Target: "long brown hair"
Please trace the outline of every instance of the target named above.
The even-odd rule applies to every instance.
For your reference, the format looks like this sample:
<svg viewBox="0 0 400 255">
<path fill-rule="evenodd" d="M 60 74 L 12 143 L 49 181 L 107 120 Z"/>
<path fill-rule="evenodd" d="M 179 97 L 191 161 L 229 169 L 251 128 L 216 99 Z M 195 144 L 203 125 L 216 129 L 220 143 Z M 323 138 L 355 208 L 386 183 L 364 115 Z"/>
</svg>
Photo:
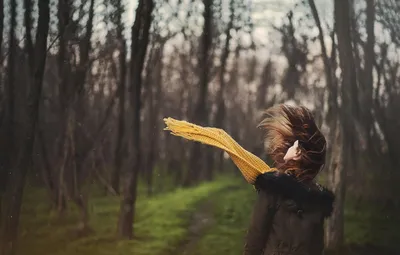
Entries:
<svg viewBox="0 0 400 255">
<path fill-rule="evenodd" d="M 326 141 L 324 136 L 315 123 L 314 118 L 310 110 L 302 106 L 292 106 L 281 104 L 270 108 L 265 111 L 266 116 L 258 126 L 266 130 L 267 152 L 274 162 L 277 169 L 288 174 L 293 174 L 300 180 L 312 180 L 319 172 L 322 168 L 325 162 L 326 146 Z M 297 139 L 299 142 L 299 148 L 301 152 L 301 160 L 284 162 L 283 158 L 287 151 Z"/>
</svg>

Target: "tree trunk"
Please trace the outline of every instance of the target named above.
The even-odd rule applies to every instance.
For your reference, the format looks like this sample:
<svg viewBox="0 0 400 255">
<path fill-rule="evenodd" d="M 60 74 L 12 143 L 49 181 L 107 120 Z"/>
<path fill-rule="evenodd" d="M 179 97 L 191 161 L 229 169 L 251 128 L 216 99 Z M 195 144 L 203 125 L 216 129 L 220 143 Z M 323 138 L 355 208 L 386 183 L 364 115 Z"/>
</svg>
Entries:
<svg viewBox="0 0 400 255">
<path fill-rule="evenodd" d="M 225 31 L 226 37 L 223 52 L 221 55 L 221 63 L 219 75 L 220 88 L 219 88 L 217 96 L 217 113 L 216 113 L 213 125 L 218 128 L 224 128 L 224 122 L 226 113 L 226 109 L 224 97 L 224 93 L 226 84 L 225 76 L 226 72 L 227 61 L 231 52 L 229 46 L 230 48 L 230 43 L 232 38 L 231 31 L 233 27 L 233 23 L 235 18 L 235 10 L 234 6 L 235 0 L 230 0 L 230 19 L 227 26 Z M 223 166 L 223 157 L 224 151 L 216 151 L 217 159 L 217 165 L 220 170 Z M 212 169 L 206 169 L 211 172 Z M 210 158 L 211 159 L 213 160 L 215 158 Z"/>
<path fill-rule="evenodd" d="M 11 9 L 9 35 L 9 52 L 7 62 L 7 82 L 5 88 L 5 97 L 4 104 L 5 108 L 4 119 L 2 122 L 2 131 L 4 135 L 2 144 L 4 153 L 2 156 L 1 169 L 1 188 L 0 192 L 2 201 L 4 198 L 9 181 L 9 175 L 11 174 L 12 164 L 15 157 L 15 148 L 14 144 L 15 132 L 15 68 L 16 42 L 15 34 L 16 26 L 16 19 L 17 1 L 12 0 L 10 4 Z M 4 203 L 0 202 L 2 211 Z M 4 226 L 2 222 L 0 226 Z"/>
<path fill-rule="evenodd" d="M 7 141 L 5 133 L 6 130 L 3 130 L 4 126 L 6 126 L 7 122 L 5 118 L 8 115 L 5 109 L 9 108 L 7 106 L 6 96 L 3 92 L 3 85 L 4 87 L 3 80 L 3 56 L 2 47 L 0 47 L 0 104 L 1 108 L 0 113 L 0 136 L 3 141 Z M 6 164 L 8 156 L 3 154 L 4 155 L 0 155 L 0 217 L 2 214 L 2 198 L 5 191 L 7 175 L 8 175 L 7 171 L 8 171 Z M 4 19 L 4 1 L 0 0 L 0 45 L 3 45 L 3 41 Z M 0 143 L 2 147 L 0 147 L 2 151 L 7 151 L 3 149 L 3 144 L 6 145 L 5 143 Z M 13 46 L 11 46 L 9 51 L 13 50 Z M 8 91 L 5 87 L 4 92 Z M 6 148 L 11 149 L 7 147 Z"/>
<path fill-rule="evenodd" d="M 119 101 L 118 126 L 117 136 L 116 143 L 114 168 L 112 174 L 111 181 L 111 185 L 115 192 L 119 195 L 120 189 L 120 174 L 122 166 L 123 158 L 123 150 L 124 144 L 123 140 L 125 132 L 125 96 L 126 66 L 126 44 L 123 35 L 122 13 L 123 9 L 121 4 L 121 0 L 117 0 L 117 38 L 119 42 L 120 49 L 119 56 L 119 66 L 120 70 L 119 79 L 118 95 Z"/>
<path fill-rule="evenodd" d="M 205 126 L 208 124 L 207 97 L 208 92 L 209 74 L 209 53 L 212 41 L 212 0 L 203 0 L 204 8 L 203 19 L 204 17 L 204 24 L 201 39 L 201 49 L 198 62 L 199 72 L 199 86 L 200 88 L 193 116 L 192 117 L 193 121 L 197 124 Z M 193 143 L 190 155 L 188 174 L 185 176 L 184 186 L 189 186 L 197 182 L 201 173 L 204 172 L 206 165 L 204 164 L 206 160 L 206 155 L 211 148 L 206 148 L 198 143 Z M 204 148 L 205 152 L 203 152 Z"/>
<path fill-rule="evenodd" d="M 338 107 L 337 100 L 338 95 L 337 94 L 337 90 L 334 86 L 333 78 L 334 79 L 332 67 L 329 59 L 324 39 L 324 32 L 323 32 L 319 16 L 314 0 L 309 0 L 309 4 L 316 24 L 319 31 L 318 38 L 320 42 L 322 57 L 324 65 L 325 77 L 326 85 L 329 91 L 328 104 L 329 113 L 328 116 L 332 115 L 333 113 L 337 112 Z"/>
<path fill-rule="evenodd" d="M 70 99 L 67 103 L 67 108 L 71 110 L 69 117 L 71 127 L 68 134 L 70 141 L 70 155 L 73 166 L 73 171 L 67 171 L 66 174 L 73 175 L 68 177 L 71 182 L 68 196 L 69 195 L 80 211 L 80 222 L 78 226 L 79 230 L 83 233 L 86 233 L 89 229 L 87 206 L 87 201 L 84 197 L 84 193 L 81 189 L 82 183 L 84 182 L 86 174 L 82 166 L 88 152 L 87 150 L 83 150 L 77 151 L 77 148 L 83 147 L 76 144 L 80 142 L 76 137 L 78 127 L 77 122 L 82 123 L 85 107 L 82 107 L 83 97 L 83 91 L 86 81 L 87 72 L 91 69 L 89 56 L 91 49 L 91 41 L 93 30 L 94 8 L 95 0 L 90 0 L 90 3 L 88 13 L 88 19 L 84 39 L 80 42 L 79 53 L 79 63 L 74 74 L 74 79 L 75 81 L 72 94 Z"/>
<path fill-rule="evenodd" d="M 24 15 L 25 35 L 25 44 L 26 52 L 33 52 L 33 48 L 32 29 L 32 1 L 30 0 L 24 0 Z M 34 64 L 33 61 L 35 61 L 31 58 L 34 56 L 28 54 L 28 68 L 32 68 Z"/>
<path fill-rule="evenodd" d="M 3 45 L 3 39 L 4 21 L 4 0 L 0 0 L 0 45 Z M 3 79 L 2 72 L 3 64 L 1 64 L 0 67 L 0 88 L 2 87 L 3 83 Z M 2 47 L 1 49 L 0 47 L 0 63 L 3 63 Z"/>
<path fill-rule="evenodd" d="M 31 69 L 28 95 L 27 102 L 27 118 L 24 126 L 23 141 L 19 155 L 15 167 L 12 172 L 11 179 L 12 184 L 7 187 L 5 199 L 6 210 L 2 218 L 1 241 L 1 249 L 0 251 L 2 255 L 15 254 L 16 242 L 18 235 L 19 218 L 26 175 L 32 164 L 32 158 L 35 134 L 39 111 L 39 102 L 42 89 L 42 84 L 47 53 L 47 39 L 49 27 L 50 11 L 49 4 L 49 0 L 43 0 L 38 2 L 39 15 L 38 24 L 34 49 L 27 53 L 32 60 L 34 64 Z M 16 14 L 16 3 L 12 0 L 12 16 L 11 29 L 14 29 Z M 14 32 L 11 32 L 13 38 Z"/>
<path fill-rule="evenodd" d="M 367 38 L 367 42 L 364 49 L 365 59 L 364 76 L 363 74 L 364 79 L 362 82 L 364 86 L 363 91 L 362 95 L 363 99 L 362 101 L 363 105 L 362 109 L 364 110 L 363 119 L 367 142 L 367 149 L 371 152 L 370 156 L 376 155 L 379 150 L 374 142 L 374 135 L 370 135 L 373 128 L 374 122 L 372 114 L 373 104 L 373 65 L 375 61 L 375 50 L 374 52 L 375 40 L 374 28 L 375 22 L 375 0 L 366 0 L 367 5 L 366 14 L 366 22 Z"/>
<path fill-rule="evenodd" d="M 340 67 L 342 71 L 342 80 L 341 93 L 342 103 L 340 111 L 341 137 L 342 142 L 340 158 L 340 165 L 334 175 L 335 179 L 333 183 L 336 197 L 335 207 L 332 216 L 330 220 L 335 227 L 331 229 L 327 243 L 328 248 L 337 248 L 343 245 L 344 239 L 344 206 L 346 187 L 346 170 L 354 166 L 354 161 L 351 160 L 355 157 L 355 146 L 357 135 L 354 129 L 355 119 L 358 115 L 357 84 L 357 80 L 354 72 L 355 68 L 350 31 L 350 6 L 349 1 L 335 0 L 335 18 L 337 26 L 338 50 L 339 48 Z"/>
<path fill-rule="evenodd" d="M 158 43 L 160 44 L 156 50 L 154 54 L 154 60 L 156 60 L 153 67 L 155 79 L 151 79 L 151 84 L 148 84 L 149 88 L 148 102 L 149 106 L 149 110 L 148 114 L 149 120 L 149 146 L 146 165 L 146 172 L 147 192 L 150 196 L 153 192 L 153 181 L 154 169 L 157 158 L 156 156 L 157 154 L 159 138 L 159 120 L 162 96 L 162 78 L 163 64 L 162 60 L 164 55 L 164 49 L 165 41 Z"/>
<path fill-rule="evenodd" d="M 334 248 L 342 241 L 338 241 L 343 238 L 340 233 L 343 233 L 343 222 L 344 190 L 344 170 L 340 162 L 340 150 L 338 149 L 340 145 L 336 142 L 340 139 L 340 127 L 337 127 L 338 117 L 334 115 L 338 114 L 339 107 L 337 101 L 338 95 L 333 73 L 334 71 L 331 60 L 329 59 L 324 39 L 324 34 L 317 9 L 314 0 L 308 0 L 316 24 L 319 32 L 318 36 L 321 47 L 322 59 L 323 59 L 326 85 L 329 93 L 328 96 L 328 104 L 327 123 L 330 128 L 329 131 L 329 137 L 328 141 L 330 144 L 327 154 L 329 185 L 331 185 L 337 197 L 336 200 L 336 208 L 331 219 L 327 223 L 325 231 L 325 237 L 328 248 Z M 332 47 L 335 47 L 334 40 Z M 333 53 L 336 49 L 331 49 Z"/>
<path fill-rule="evenodd" d="M 4 96 L 2 90 L 4 84 L 3 83 L 3 56 L 2 47 L 0 47 L 0 91 L 0 105 L 3 105 Z M 4 21 L 4 0 L 0 0 L 0 45 L 3 45 L 3 39 Z M 1 109 L 0 112 L 0 120 L 1 120 L 4 113 Z M 1 174 L 1 168 L 0 170 L 0 178 L 2 178 Z M 0 211 L 0 216 L 1 214 L 1 209 Z M 1 202 L 1 198 L 0 196 L 0 200 Z M 0 184 L 1 186 L 1 181 Z M 0 193 L 1 195 L 1 190 Z"/>
<path fill-rule="evenodd" d="M 46 147 L 46 143 L 42 129 L 39 126 L 37 129 L 37 134 L 39 145 L 40 152 L 42 159 L 43 164 L 41 167 L 42 171 L 42 177 L 45 184 L 47 188 L 51 202 L 51 205 L 52 209 L 57 209 L 58 202 L 58 198 L 57 194 L 58 190 L 53 174 Z"/>
<path fill-rule="evenodd" d="M 60 217 L 64 216 L 67 205 L 67 201 L 64 186 L 65 164 L 68 156 L 67 133 L 69 114 L 69 108 L 68 103 L 72 95 L 72 86 L 70 86 L 71 78 L 71 73 L 70 58 L 68 48 L 69 41 L 71 37 L 70 32 L 67 28 L 70 27 L 70 20 L 71 4 L 69 0 L 58 0 L 58 23 L 59 43 L 59 50 L 57 56 L 57 64 L 59 84 L 58 85 L 59 107 L 59 135 L 57 143 L 56 163 L 55 172 L 57 187 L 57 202 L 58 200 L 57 210 Z"/>
<path fill-rule="evenodd" d="M 335 200 L 335 207 L 333 213 L 331 217 L 327 222 L 325 234 L 326 246 L 331 249 L 335 249 L 339 248 L 343 241 L 344 221 L 344 216 L 343 212 L 345 199 L 345 178 L 343 166 L 342 162 L 341 147 L 342 140 L 340 127 L 335 128 L 331 128 L 334 130 L 334 140 L 331 145 L 332 149 L 331 154 L 329 165 L 331 169 L 329 169 L 328 181 L 332 185 L 333 191 L 336 195 Z"/>
<path fill-rule="evenodd" d="M 131 239 L 133 236 L 133 225 L 135 217 L 135 204 L 137 196 L 137 186 L 141 155 L 140 144 L 140 127 L 141 99 L 142 72 L 149 39 L 149 34 L 152 18 L 152 12 L 154 5 L 153 0 L 140 0 L 137 8 L 135 21 L 132 30 L 132 48 L 130 72 L 131 78 L 130 80 L 132 88 L 131 101 L 131 106 L 133 113 L 132 127 L 129 129 L 133 132 L 132 136 L 133 158 L 133 164 L 127 178 L 127 185 L 124 191 L 124 196 L 121 202 L 118 228 L 118 232 L 121 237 Z"/>
</svg>

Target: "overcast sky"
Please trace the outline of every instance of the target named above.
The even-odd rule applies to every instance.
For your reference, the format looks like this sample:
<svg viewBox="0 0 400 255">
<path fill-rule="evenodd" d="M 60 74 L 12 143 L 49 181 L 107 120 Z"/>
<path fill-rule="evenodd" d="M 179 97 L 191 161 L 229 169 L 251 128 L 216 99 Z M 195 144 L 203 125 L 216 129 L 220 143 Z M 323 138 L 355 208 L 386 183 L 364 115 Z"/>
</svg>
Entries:
<svg viewBox="0 0 400 255">
<path fill-rule="evenodd" d="M 306 11 L 305 8 L 294 8 L 296 4 L 298 4 L 302 1 L 296 0 L 242 0 L 249 5 L 252 11 L 251 15 L 255 25 L 254 35 L 256 39 L 265 44 L 269 43 L 272 30 L 271 24 L 280 26 L 284 20 L 285 16 L 289 10 L 295 10 L 295 17 L 304 16 Z M 322 20 L 331 24 L 333 17 L 333 0 L 315 0 L 317 7 Z M 127 24 L 133 24 L 134 16 L 134 11 L 137 5 L 137 0 L 132 0 L 127 2 L 127 14 L 126 18 Z M 227 6 L 230 0 L 222 0 L 224 5 Z M 176 0 L 168 1 L 173 4 Z"/>
</svg>

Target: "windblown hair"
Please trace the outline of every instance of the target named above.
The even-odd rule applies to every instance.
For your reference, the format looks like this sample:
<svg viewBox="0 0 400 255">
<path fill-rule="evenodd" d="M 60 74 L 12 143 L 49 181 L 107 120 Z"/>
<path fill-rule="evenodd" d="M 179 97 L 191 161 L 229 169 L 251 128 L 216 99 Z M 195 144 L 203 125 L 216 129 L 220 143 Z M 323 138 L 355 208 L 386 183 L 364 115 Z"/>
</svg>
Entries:
<svg viewBox="0 0 400 255">
<path fill-rule="evenodd" d="M 318 174 L 325 164 L 326 146 L 326 141 L 324 136 L 316 125 L 313 115 L 306 107 L 300 106 L 291 106 L 282 104 L 270 108 L 266 110 L 266 118 L 258 126 L 266 130 L 267 152 L 274 162 L 275 166 L 279 171 L 296 176 L 300 180 L 312 180 Z M 287 151 L 293 144 L 298 139 L 301 156 L 300 160 L 294 161 L 292 160 L 285 163 L 283 159 Z"/>
</svg>

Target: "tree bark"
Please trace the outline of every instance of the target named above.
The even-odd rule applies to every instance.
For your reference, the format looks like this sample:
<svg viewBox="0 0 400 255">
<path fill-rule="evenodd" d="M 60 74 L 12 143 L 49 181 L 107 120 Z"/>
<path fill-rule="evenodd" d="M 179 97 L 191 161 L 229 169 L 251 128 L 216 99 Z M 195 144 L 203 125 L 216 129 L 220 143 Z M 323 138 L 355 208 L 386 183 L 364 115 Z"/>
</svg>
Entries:
<svg viewBox="0 0 400 255">
<path fill-rule="evenodd" d="M 213 125 L 218 128 L 224 128 L 225 123 L 226 107 L 225 103 L 224 94 L 226 83 L 225 77 L 227 64 L 228 59 L 231 52 L 230 49 L 230 45 L 232 37 L 231 32 L 233 28 L 233 24 L 235 17 L 235 10 L 234 6 L 235 0 L 230 0 L 230 18 L 227 26 L 225 31 L 226 37 L 222 55 L 221 56 L 221 63 L 219 75 L 219 79 L 220 85 L 217 96 L 217 113 L 216 113 Z M 221 151 L 216 152 L 217 158 L 217 165 L 220 171 L 223 167 L 223 156 L 225 152 Z M 212 157 L 208 160 L 210 166 L 213 166 L 214 157 Z M 208 168 L 207 170 L 212 174 L 212 169 Z"/>
<path fill-rule="evenodd" d="M 79 152 L 76 147 L 81 148 L 82 146 L 78 147 L 77 144 L 79 141 L 76 137 L 78 127 L 77 122 L 83 123 L 83 116 L 82 97 L 88 70 L 90 70 L 90 61 L 89 56 L 91 49 L 91 41 L 93 30 L 94 8 L 95 0 L 90 0 L 90 3 L 88 13 L 88 19 L 84 37 L 80 42 L 79 53 L 79 63 L 74 74 L 74 81 L 75 81 L 72 93 L 67 104 L 67 109 L 70 109 L 69 119 L 71 127 L 70 131 L 68 135 L 70 140 L 70 146 L 69 151 L 72 161 L 73 167 L 73 171 L 64 172 L 74 176 L 69 176 L 70 184 L 67 191 L 74 202 L 80 211 L 81 219 L 80 217 L 79 229 L 82 233 L 86 233 L 90 229 L 89 224 L 89 215 L 87 209 L 87 201 L 81 189 L 82 184 L 87 174 L 82 166 L 85 159 L 88 154 L 88 150 L 82 149 Z"/>
<path fill-rule="evenodd" d="M 354 158 L 355 154 L 356 133 L 354 129 L 354 116 L 358 116 L 357 83 L 355 72 L 355 67 L 350 30 L 350 5 L 349 0 L 335 0 L 335 19 L 337 26 L 338 50 L 339 48 L 340 67 L 342 71 L 342 80 L 341 93 L 342 103 L 340 111 L 341 137 L 342 145 L 340 155 L 340 165 L 334 175 L 335 179 L 333 183 L 336 198 L 334 210 L 331 219 L 331 224 L 335 227 L 331 229 L 327 243 L 327 248 L 337 248 L 344 244 L 344 206 L 346 190 L 346 173 L 347 169 L 354 167 L 352 159 Z"/>
<path fill-rule="evenodd" d="M 367 38 L 367 42 L 364 49 L 365 58 L 364 77 L 363 83 L 364 87 L 362 95 L 363 97 L 363 103 L 364 107 L 360 108 L 364 110 L 363 118 L 365 131 L 366 131 L 367 147 L 372 152 L 376 146 L 373 142 L 371 134 L 374 122 L 372 114 L 373 104 L 373 65 L 375 61 L 375 50 L 374 52 L 375 40 L 374 28 L 375 26 L 375 0 L 366 0 L 367 7 L 366 12 L 366 22 Z"/>
<path fill-rule="evenodd" d="M 24 10 L 25 8 L 24 15 L 25 35 L 25 47 L 27 52 L 33 52 L 33 48 L 32 29 L 32 1 L 30 0 L 24 0 Z M 34 64 L 33 62 L 32 55 L 28 55 L 28 68 L 32 68 Z"/>
<path fill-rule="evenodd" d="M 132 48 L 130 72 L 131 78 L 130 80 L 132 88 L 131 99 L 131 106 L 133 113 L 132 127 L 129 129 L 133 132 L 132 136 L 133 158 L 133 164 L 127 178 L 127 185 L 124 191 L 124 196 L 121 202 L 118 228 L 118 232 L 121 237 L 131 239 L 133 236 L 133 225 L 135 217 L 135 204 L 137 196 L 137 187 L 139 168 L 141 164 L 140 160 L 141 156 L 140 143 L 140 124 L 141 102 L 142 72 L 148 44 L 149 34 L 152 18 L 152 11 L 154 7 L 154 4 L 152 0 L 140 0 L 137 8 L 135 21 L 132 30 Z"/>
<path fill-rule="evenodd" d="M 343 190 L 343 178 L 341 174 L 344 171 L 340 163 L 340 150 L 336 149 L 341 145 L 337 141 L 340 139 L 339 134 L 340 136 L 338 125 L 338 116 L 337 116 L 339 108 L 337 99 L 338 97 L 338 91 L 334 79 L 334 68 L 331 59 L 336 57 L 332 54 L 330 59 L 329 60 L 324 38 L 324 34 L 318 12 L 314 0 L 309 0 L 309 5 L 319 32 L 318 36 L 321 47 L 322 59 L 324 64 L 325 78 L 326 86 L 328 90 L 328 110 L 326 119 L 329 130 L 328 142 L 330 145 L 327 152 L 328 174 L 329 183 L 337 194 L 340 194 L 337 202 L 338 206 L 343 206 L 344 201 L 340 200 L 344 197 L 341 194 Z M 327 223 L 325 231 L 325 238 L 328 246 L 334 246 L 337 244 L 333 244 L 335 238 L 336 225 L 341 226 L 343 219 L 342 213 L 338 213 L 343 209 L 340 209 L 335 215 L 337 216 L 331 218 Z M 335 44 L 333 40 L 332 46 L 333 48 L 331 53 L 335 53 Z"/>
<path fill-rule="evenodd" d="M 125 96 L 126 66 L 126 45 L 125 41 L 123 37 L 123 32 L 122 15 L 123 9 L 121 4 L 121 0 L 118 0 L 116 8 L 117 8 L 117 38 L 119 42 L 119 64 L 120 72 L 119 76 L 118 97 L 119 104 L 118 123 L 118 129 L 117 134 L 115 154 L 114 163 L 114 168 L 112 174 L 111 181 L 111 185 L 115 192 L 119 195 L 120 189 L 120 174 L 122 166 L 123 158 L 123 150 L 124 144 L 123 140 L 125 132 Z"/>
<path fill-rule="evenodd" d="M 4 0 L 0 0 L 0 45 L 3 45 L 3 40 L 4 22 Z M 2 47 L 0 47 L 0 89 L 1 91 L 4 85 L 3 82 L 3 56 Z M 0 104 L 3 105 L 3 103 L 4 97 L 3 92 L 0 92 Z M 2 123 L 3 116 L 4 112 L 1 112 L 4 110 L 0 110 L 0 123 Z M 0 178 L 2 178 L 1 175 L 1 168 L 0 171 Z M 1 198 L 0 196 L 0 200 L 1 202 Z M 0 209 L 0 213 L 1 215 L 1 211 Z M 1 190 L 0 193 L 1 195 Z M 1 185 L 1 181 L 0 183 Z"/>
<path fill-rule="evenodd" d="M 1 107 L 0 114 L 0 136 L 4 142 L 5 140 L 5 130 L 2 130 L 6 123 L 6 119 L 5 118 L 7 115 L 5 110 L 7 105 L 6 96 L 3 92 L 3 85 L 4 87 L 3 80 L 3 56 L 2 47 L 0 47 L 0 103 Z M 7 171 L 6 163 L 7 155 L 0 155 L 0 217 L 2 212 L 2 197 L 5 190 L 6 185 Z M 4 0 L 0 0 L 0 45 L 3 45 L 3 41 L 4 19 Z M 7 89 L 5 87 L 4 91 L 5 93 Z M 12 50 L 12 45 L 9 49 Z M 4 150 L 2 149 L 2 151 L 6 151 Z M 2 145 L 6 143 L 1 144 Z M 5 154 L 7 153 L 2 153 Z"/>
<path fill-rule="evenodd" d="M 3 40 L 4 22 L 4 0 L 0 0 L 0 45 L 3 45 Z M 2 74 L 3 66 L 2 64 L 0 66 L 0 89 L 3 85 L 3 78 Z M 0 63 L 1 63 L 3 63 L 2 47 L 1 49 L 0 47 Z"/>
<path fill-rule="evenodd" d="M 165 39 L 159 43 L 154 53 L 152 67 L 155 73 L 147 74 L 155 77 L 150 79 L 150 83 L 147 84 L 149 92 L 148 97 L 148 103 L 149 107 L 148 112 L 149 123 L 148 127 L 149 131 L 149 146 L 146 161 L 145 167 L 147 187 L 147 194 L 150 196 L 153 192 L 153 181 L 154 169 L 157 158 L 157 154 L 159 141 L 159 120 L 161 104 L 162 90 L 162 79 L 163 63 L 162 61 L 164 54 Z"/>
<path fill-rule="evenodd" d="M 33 69 L 31 69 L 28 95 L 27 102 L 27 118 L 23 130 L 23 141 L 17 162 L 12 172 L 11 179 L 12 184 L 7 187 L 5 200 L 6 208 L 2 221 L 1 237 L 1 249 L 0 251 L 2 255 L 15 254 L 16 244 L 18 234 L 19 218 L 26 175 L 32 164 L 32 156 L 37 123 L 39 111 L 39 102 L 42 89 L 42 85 L 47 53 L 47 39 L 49 27 L 50 11 L 49 4 L 49 0 L 43 0 L 38 2 L 39 16 L 35 44 L 34 48 L 28 53 L 29 57 L 34 61 Z M 16 2 L 12 0 L 12 14 L 11 29 L 15 29 L 16 7 Z M 12 38 L 15 32 L 11 32 Z"/>
<path fill-rule="evenodd" d="M 49 195 L 51 202 L 52 209 L 57 209 L 58 203 L 58 198 L 57 193 L 58 189 L 52 171 L 48 153 L 46 147 L 46 143 L 42 129 L 39 126 L 37 129 L 37 134 L 39 145 L 41 157 L 43 162 L 43 166 L 41 166 L 42 170 L 42 175 L 44 182 L 47 187 Z"/>
<path fill-rule="evenodd" d="M 344 216 L 343 212 L 344 202 L 345 197 L 344 194 L 345 183 L 343 179 L 343 175 L 344 169 L 342 169 L 343 164 L 341 163 L 342 159 L 341 147 L 341 142 L 342 140 L 340 127 L 332 128 L 334 132 L 334 144 L 330 145 L 333 146 L 331 151 L 330 162 L 328 162 L 330 167 L 329 171 L 328 180 L 331 185 L 336 196 L 335 201 L 335 206 L 334 211 L 332 217 L 328 221 L 326 227 L 325 235 L 326 245 L 329 249 L 335 249 L 339 248 L 343 239 L 343 228 Z"/>
<path fill-rule="evenodd" d="M 59 80 L 58 88 L 60 117 L 59 120 L 59 134 L 57 146 L 57 157 L 55 174 L 57 186 L 57 192 L 58 202 L 57 209 L 59 216 L 63 216 L 67 207 L 65 190 L 64 175 L 65 162 L 68 155 L 67 137 L 67 133 L 69 114 L 68 105 L 73 92 L 72 86 L 69 86 L 71 81 L 71 74 L 70 57 L 68 47 L 71 36 L 71 31 L 67 29 L 70 27 L 71 4 L 70 0 L 58 0 L 58 21 L 59 43 L 59 49 L 57 57 L 57 64 Z"/>
<path fill-rule="evenodd" d="M 318 12 L 314 0 L 308 0 L 309 4 L 316 24 L 319 32 L 318 37 L 320 43 L 323 62 L 324 66 L 326 85 L 329 91 L 328 102 L 328 117 L 330 117 L 333 113 L 337 112 L 338 107 L 337 100 L 338 97 L 337 92 L 337 88 L 335 88 L 333 80 L 334 78 L 333 71 L 329 57 L 327 51 L 324 38 L 324 34 Z"/>
<path fill-rule="evenodd" d="M 197 124 L 205 126 L 208 124 L 207 95 L 208 93 L 209 73 L 209 53 L 212 41 L 212 6 L 213 0 L 203 0 L 204 8 L 203 16 L 204 20 L 203 30 L 201 38 L 201 48 L 198 61 L 199 73 L 199 88 L 200 86 L 198 97 L 192 119 Z M 194 143 L 192 146 L 190 156 L 188 173 L 185 178 L 184 186 L 189 186 L 198 182 L 201 173 L 205 171 L 206 165 L 204 161 L 206 161 L 207 153 L 209 153 L 210 148 L 205 148 L 205 152 L 201 151 L 203 146 L 198 143 Z"/>
</svg>

